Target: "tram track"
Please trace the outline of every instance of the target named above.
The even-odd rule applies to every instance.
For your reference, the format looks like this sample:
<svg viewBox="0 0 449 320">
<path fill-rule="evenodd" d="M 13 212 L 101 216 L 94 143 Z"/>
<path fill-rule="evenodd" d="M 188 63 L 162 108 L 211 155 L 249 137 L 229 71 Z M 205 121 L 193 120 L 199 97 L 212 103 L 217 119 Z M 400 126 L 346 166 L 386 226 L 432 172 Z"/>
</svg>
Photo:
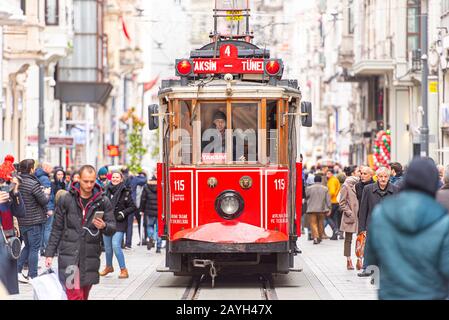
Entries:
<svg viewBox="0 0 449 320">
<path fill-rule="evenodd" d="M 210 279 L 205 274 L 200 276 L 193 276 L 190 281 L 181 299 L 184 300 L 207 300 L 214 297 L 218 293 L 225 290 L 229 292 L 236 291 L 234 297 L 239 298 L 239 294 L 238 291 L 242 289 L 240 286 L 241 282 L 226 278 L 222 278 L 216 283 L 215 287 L 211 288 L 210 283 Z M 250 277 L 257 277 L 256 280 L 247 278 L 243 281 L 246 291 L 250 290 L 256 301 L 258 296 L 262 300 L 279 300 L 274 286 L 273 277 L 271 274 L 258 274 Z"/>
</svg>

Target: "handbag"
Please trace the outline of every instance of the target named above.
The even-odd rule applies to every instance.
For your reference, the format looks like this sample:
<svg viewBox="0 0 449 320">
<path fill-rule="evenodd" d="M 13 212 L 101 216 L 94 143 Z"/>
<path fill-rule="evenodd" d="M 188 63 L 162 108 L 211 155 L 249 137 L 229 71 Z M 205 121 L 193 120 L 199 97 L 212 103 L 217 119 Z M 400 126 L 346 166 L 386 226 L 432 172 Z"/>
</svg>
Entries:
<svg viewBox="0 0 449 320">
<path fill-rule="evenodd" d="M 366 233 L 364 232 L 362 232 L 357 236 L 356 240 L 355 253 L 358 258 L 362 258 L 364 257 L 364 253 L 366 238 Z"/>
<path fill-rule="evenodd" d="M 14 236 L 11 236 L 7 238 L 4 231 L 2 227 L 0 225 L 0 229 L 2 241 L 6 249 L 6 251 L 9 257 L 14 260 L 18 260 L 20 256 L 22 243 L 21 243 L 20 239 Z"/>
<path fill-rule="evenodd" d="M 34 300 L 67 300 L 67 296 L 63 286 L 62 285 L 57 274 L 51 269 L 49 269 L 37 277 L 30 280 L 33 290 Z"/>
</svg>

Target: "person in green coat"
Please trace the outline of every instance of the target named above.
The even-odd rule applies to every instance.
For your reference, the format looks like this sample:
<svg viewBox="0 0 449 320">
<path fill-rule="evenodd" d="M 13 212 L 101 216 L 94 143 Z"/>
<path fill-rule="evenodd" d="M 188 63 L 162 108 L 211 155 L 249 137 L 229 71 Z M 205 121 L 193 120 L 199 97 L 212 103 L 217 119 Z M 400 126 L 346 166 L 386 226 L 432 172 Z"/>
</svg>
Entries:
<svg viewBox="0 0 449 320">
<path fill-rule="evenodd" d="M 411 163 L 404 179 L 403 191 L 385 200 L 375 208 L 371 218 L 370 231 L 365 250 L 365 256 L 368 269 L 373 271 L 374 280 L 379 279 L 379 299 L 410 299 L 414 300 L 435 299 L 447 299 L 449 295 L 449 216 L 446 209 L 435 201 L 439 180 L 438 171 L 433 160 L 426 158 L 415 158 Z"/>
</svg>

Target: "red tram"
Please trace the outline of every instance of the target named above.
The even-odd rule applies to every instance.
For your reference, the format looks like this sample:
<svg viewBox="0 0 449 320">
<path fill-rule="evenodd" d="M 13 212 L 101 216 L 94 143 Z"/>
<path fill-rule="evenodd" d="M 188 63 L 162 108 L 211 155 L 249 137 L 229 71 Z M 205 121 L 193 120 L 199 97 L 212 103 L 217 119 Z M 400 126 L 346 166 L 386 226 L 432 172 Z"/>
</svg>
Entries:
<svg viewBox="0 0 449 320">
<path fill-rule="evenodd" d="M 294 267 L 293 259 L 297 252 L 296 241 L 300 233 L 302 190 L 302 168 L 297 151 L 300 143 L 300 126 L 311 126 L 312 118 L 311 103 L 301 101 L 301 94 L 297 81 L 282 79 L 283 69 L 282 60 L 270 58 L 270 52 L 254 45 L 249 30 L 249 15 L 248 0 L 244 6 L 229 8 L 217 5 L 214 11 L 215 31 L 211 36 L 211 42 L 200 49 L 192 51 L 189 58 L 176 60 L 176 73 L 180 80 L 163 80 L 159 93 L 160 105 L 149 106 L 149 125 L 151 130 L 159 128 L 161 151 L 157 172 L 159 191 L 159 235 L 166 239 L 166 271 L 179 275 L 191 275 L 204 272 L 207 267 L 212 277 L 218 272 L 287 273 Z M 220 19 L 224 20 L 228 28 L 238 28 L 246 21 L 246 31 L 243 35 L 219 32 Z"/>
</svg>

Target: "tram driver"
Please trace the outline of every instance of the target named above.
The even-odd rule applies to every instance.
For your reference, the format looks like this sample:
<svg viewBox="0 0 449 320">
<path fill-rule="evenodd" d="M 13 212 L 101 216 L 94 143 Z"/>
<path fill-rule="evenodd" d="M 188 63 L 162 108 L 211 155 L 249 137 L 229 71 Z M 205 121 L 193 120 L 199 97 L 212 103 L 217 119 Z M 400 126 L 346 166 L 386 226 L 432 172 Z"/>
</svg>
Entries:
<svg viewBox="0 0 449 320">
<path fill-rule="evenodd" d="M 202 147 L 203 161 L 212 162 L 224 162 L 226 159 L 226 132 L 227 122 L 226 115 L 221 111 L 216 111 L 213 116 L 212 123 L 212 127 L 208 129 L 203 133 L 202 140 Z M 233 161 L 237 161 L 235 160 L 238 159 L 238 161 L 246 161 L 246 157 L 242 153 L 237 157 L 236 152 L 236 140 L 234 135 L 233 140 Z M 218 155 L 218 157 L 209 157 L 212 155 Z"/>
</svg>

